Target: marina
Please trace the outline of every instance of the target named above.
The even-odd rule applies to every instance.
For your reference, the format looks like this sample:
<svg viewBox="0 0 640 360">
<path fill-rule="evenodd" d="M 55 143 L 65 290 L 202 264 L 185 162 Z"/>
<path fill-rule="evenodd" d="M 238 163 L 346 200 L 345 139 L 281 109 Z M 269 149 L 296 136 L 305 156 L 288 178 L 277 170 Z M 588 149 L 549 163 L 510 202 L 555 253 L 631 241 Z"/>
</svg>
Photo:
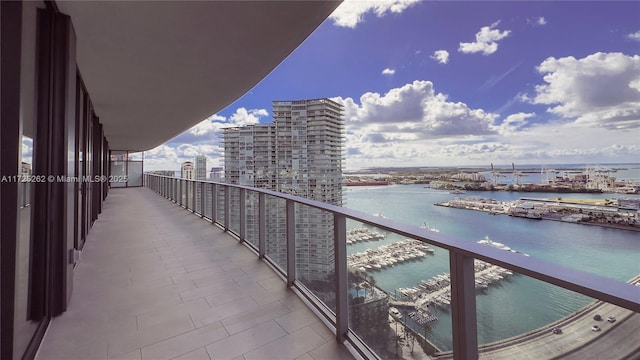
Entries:
<svg viewBox="0 0 640 360">
<path fill-rule="evenodd" d="M 606 226 L 577 226 L 559 221 L 542 221 L 510 216 L 486 216 L 490 212 L 472 211 L 461 211 L 452 207 L 434 206 L 434 203 L 450 201 L 457 196 L 444 190 L 433 190 L 417 185 L 394 185 L 371 189 L 349 188 L 349 207 L 373 213 L 384 212 L 387 217 L 423 228 L 426 220 L 431 228 L 435 224 L 440 231 L 476 243 L 487 235 L 493 243 L 502 243 L 513 250 L 552 262 L 560 262 L 565 266 L 595 273 L 624 282 L 638 273 L 637 257 L 638 251 L 636 233 Z M 487 289 L 478 289 L 476 298 L 478 317 L 478 338 L 480 344 L 490 343 L 535 330 L 572 314 L 591 302 L 589 298 L 546 284 L 532 278 L 515 274 L 499 280 L 486 279 Z M 417 285 L 432 280 L 437 280 L 436 276 L 446 274 L 449 270 L 448 252 L 438 248 L 428 261 L 414 261 L 372 272 L 378 287 L 390 294 L 389 303 L 402 312 L 406 325 L 439 349 L 445 351 L 451 348 L 451 312 L 446 305 L 430 305 L 431 314 L 438 319 L 425 323 L 426 329 L 409 316 L 412 312 L 423 316 L 400 290 L 408 289 L 407 294 L 424 290 Z M 532 196 L 526 193 L 486 191 L 472 194 L 485 199 L 495 198 L 496 203 L 508 203 Z M 611 194 L 562 194 L 561 204 L 580 203 L 582 198 L 605 202 L 612 199 Z M 348 246 L 348 254 L 364 251 L 372 242 L 359 242 Z M 405 237 L 384 231 L 385 238 L 378 241 L 382 244 L 401 240 Z M 535 197 L 557 200 L 558 194 L 542 193 Z M 446 295 L 448 289 L 431 296 Z M 631 195 L 629 199 L 639 199 L 639 195 Z"/>
<path fill-rule="evenodd" d="M 434 307 L 448 312 L 451 304 L 451 279 L 449 273 L 443 273 L 426 280 L 422 280 L 414 287 L 403 287 L 399 288 L 394 292 L 391 304 L 410 308 L 414 309 L 407 315 L 420 326 L 429 323 L 439 320 L 434 311 Z M 474 260 L 475 278 L 475 287 L 478 292 L 484 291 L 492 285 L 509 278 L 514 275 L 513 272 L 498 266 L 479 260 Z M 493 241 L 486 237 L 478 242 L 478 243 L 521 254 L 528 257 L 528 255 L 512 249 L 508 246 L 502 243 Z"/>
<path fill-rule="evenodd" d="M 347 266 L 356 268 L 362 271 L 370 271 L 379 270 L 402 263 L 413 260 L 421 259 L 428 254 L 432 254 L 436 251 L 427 245 L 417 240 L 408 239 L 384 245 L 374 249 L 368 249 L 362 252 L 352 254 L 347 257 Z"/>
<path fill-rule="evenodd" d="M 347 246 L 358 242 L 369 241 L 375 241 L 384 239 L 384 235 L 376 231 L 371 230 L 367 228 L 357 228 L 348 231 L 346 237 Z"/>
</svg>

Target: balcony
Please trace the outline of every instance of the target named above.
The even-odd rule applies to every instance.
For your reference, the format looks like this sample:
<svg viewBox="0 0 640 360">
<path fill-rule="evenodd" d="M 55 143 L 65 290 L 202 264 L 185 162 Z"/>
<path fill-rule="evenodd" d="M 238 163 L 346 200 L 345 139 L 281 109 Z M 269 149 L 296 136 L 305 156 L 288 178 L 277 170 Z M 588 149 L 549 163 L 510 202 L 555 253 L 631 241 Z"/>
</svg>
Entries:
<svg viewBox="0 0 640 360">
<path fill-rule="evenodd" d="M 145 184 L 160 195 L 145 189 L 112 190 L 103 213 L 94 226 L 75 274 L 74 295 L 68 311 L 54 320 L 39 352 L 39 358 L 168 358 L 311 358 L 315 359 L 358 358 L 434 358 L 441 359 L 586 358 L 626 358 L 640 355 L 640 344 L 631 334 L 640 333 L 640 287 L 552 264 L 516 253 L 460 240 L 371 215 L 271 191 L 219 183 L 146 175 Z M 385 233 L 419 241 L 404 249 L 421 248 L 424 261 L 412 260 L 426 275 L 435 262 L 434 253 L 443 254 L 449 271 L 419 297 L 382 291 L 363 266 L 346 253 L 353 230 L 367 227 L 369 233 Z M 488 316 L 478 309 L 484 305 L 478 300 L 484 282 L 500 282 L 502 277 L 513 276 L 539 292 L 552 291 L 558 302 L 576 301 L 580 309 L 560 319 L 544 322 L 509 338 L 489 342 L 483 338 L 482 326 L 500 319 L 498 307 Z M 332 227 L 329 243 L 308 242 L 308 238 L 315 238 L 326 222 Z M 411 306 L 423 309 L 439 307 L 437 326 L 427 314 L 410 315 Z M 542 313 L 550 305 L 542 302 L 536 305 Z M 420 320 L 425 320 L 423 328 L 413 326 Z M 506 319 L 508 326 L 522 325 Z M 591 330 L 595 323 L 600 331 Z"/>
<path fill-rule="evenodd" d="M 39 351 L 37 359 L 187 359 L 236 358 L 253 359 L 276 358 L 343 359 L 352 358 L 344 346 L 337 343 L 332 332 L 265 262 L 259 261 L 251 251 L 227 233 L 145 188 L 113 189 L 104 205 L 104 210 L 89 236 L 80 261 L 74 272 L 74 293 L 68 311 L 53 320 Z"/>
</svg>

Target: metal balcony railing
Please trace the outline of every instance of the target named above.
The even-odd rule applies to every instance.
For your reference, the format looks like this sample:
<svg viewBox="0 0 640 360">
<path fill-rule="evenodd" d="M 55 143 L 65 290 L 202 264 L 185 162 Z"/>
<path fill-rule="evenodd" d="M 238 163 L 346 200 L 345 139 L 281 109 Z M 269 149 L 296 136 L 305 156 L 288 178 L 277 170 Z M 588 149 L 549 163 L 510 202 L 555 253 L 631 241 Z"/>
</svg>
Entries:
<svg viewBox="0 0 640 360">
<path fill-rule="evenodd" d="M 221 227 L 255 250 L 258 256 L 279 272 L 288 285 L 312 306 L 312 310 L 335 332 L 337 340 L 363 358 L 378 358 L 371 343 L 367 343 L 349 323 L 356 321 L 349 314 L 357 308 L 352 302 L 353 283 L 347 263 L 347 222 L 352 221 L 405 237 L 448 251 L 449 256 L 452 353 L 444 354 L 457 359 L 476 359 L 482 356 L 477 336 L 475 260 L 483 261 L 540 281 L 628 310 L 636 323 L 640 323 L 637 314 L 640 310 L 640 286 L 565 267 L 561 265 L 475 243 L 361 212 L 273 191 L 211 181 L 199 181 L 145 174 L 145 186 L 183 207 Z M 304 254 L 319 245 L 311 243 L 296 248 L 296 235 L 314 230 L 320 218 L 329 219 L 332 230 L 331 260 L 330 284 L 327 288 L 302 275 L 322 272 L 323 266 L 314 263 Z M 269 243 L 269 236 L 281 236 L 280 244 Z M 492 344 L 486 348 L 496 349 L 497 345 Z M 303 258 L 309 263 L 300 263 Z"/>
</svg>

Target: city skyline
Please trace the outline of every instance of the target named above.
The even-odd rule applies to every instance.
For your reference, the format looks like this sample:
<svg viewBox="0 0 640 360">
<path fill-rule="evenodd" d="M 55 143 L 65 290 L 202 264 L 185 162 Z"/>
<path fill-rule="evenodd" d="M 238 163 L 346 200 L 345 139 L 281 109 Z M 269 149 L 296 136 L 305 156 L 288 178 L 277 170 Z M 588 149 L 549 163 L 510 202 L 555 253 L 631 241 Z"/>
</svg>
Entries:
<svg viewBox="0 0 640 360">
<path fill-rule="evenodd" d="M 640 4 L 623 2 L 540 3 L 395 1 L 370 3 L 345 1 L 306 41 L 266 78 L 234 103 L 166 143 L 145 153 L 145 170 L 172 168 L 200 153 L 206 155 L 211 166 L 222 165 L 221 128 L 271 122 L 270 102 L 280 98 L 295 99 L 329 97 L 345 105 L 346 119 L 346 170 L 371 166 L 458 166 L 514 163 L 518 165 L 580 163 L 592 164 L 634 162 L 640 157 L 640 57 L 640 24 L 637 18 Z"/>
</svg>

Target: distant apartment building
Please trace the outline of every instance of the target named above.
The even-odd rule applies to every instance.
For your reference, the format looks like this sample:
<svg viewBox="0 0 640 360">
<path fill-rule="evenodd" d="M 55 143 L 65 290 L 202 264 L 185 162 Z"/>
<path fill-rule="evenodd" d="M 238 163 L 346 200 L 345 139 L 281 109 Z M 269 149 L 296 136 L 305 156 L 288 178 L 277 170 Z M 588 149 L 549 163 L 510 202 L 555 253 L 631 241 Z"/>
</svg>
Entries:
<svg viewBox="0 0 640 360">
<path fill-rule="evenodd" d="M 198 155 L 195 159 L 195 175 L 194 179 L 197 180 L 206 180 L 206 156 L 202 155 Z"/>
<path fill-rule="evenodd" d="M 273 102 L 273 123 L 224 129 L 225 164 L 225 182 L 268 189 L 299 196 L 339 206 L 343 204 L 342 188 L 343 146 L 344 129 L 343 106 L 329 99 L 321 99 Z M 325 281 L 334 268 L 333 225 L 333 215 L 306 207 L 297 207 L 296 212 L 296 249 L 298 278 L 310 281 Z M 267 238 L 267 254 L 279 264 L 284 264 L 286 256 L 284 202 L 268 197 L 267 216 L 271 225 Z M 257 229 L 257 202 L 248 201 L 247 229 Z M 247 232 L 247 237 L 257 238 L 257 234 Z"/>
<path fill-rule="evenodd" d="M 194 179 L 200 181 L 207 180 L 207 176 L 206 156 L 202 155 L 197 155 L 195 158 L 195 175 Z M 201 206 L 207 206 L 207 204 L 203 204 L 202 200 L 203 194 L 203 190 L 202 186 L 196 186 L 194 190 L 195 192 L 195 202 L 194 207 L 196 211 L 201 212 Z M 206 198 L 209 199 L 209 197 Z"/>
<path fill-rule="evenodd" d="M 181 170 L 181 178 L 191 180 L 195 179 L 194 178 L 194 166 L 192 162 L 188 161 L 182 163 Z"/>
<path fill-rule="evenodd" d="M 194 167 L 193 162 L 187 161 L 182 163 L 181 168 L 181 178 L 187 180 L 194 180 Z M 190 199 L 193 192 L 193 188 L 191 182 L 185 181 L 187 182 L 181 182 L 181 189 L 182 203 L 184 204 Z"/>
</svg>

